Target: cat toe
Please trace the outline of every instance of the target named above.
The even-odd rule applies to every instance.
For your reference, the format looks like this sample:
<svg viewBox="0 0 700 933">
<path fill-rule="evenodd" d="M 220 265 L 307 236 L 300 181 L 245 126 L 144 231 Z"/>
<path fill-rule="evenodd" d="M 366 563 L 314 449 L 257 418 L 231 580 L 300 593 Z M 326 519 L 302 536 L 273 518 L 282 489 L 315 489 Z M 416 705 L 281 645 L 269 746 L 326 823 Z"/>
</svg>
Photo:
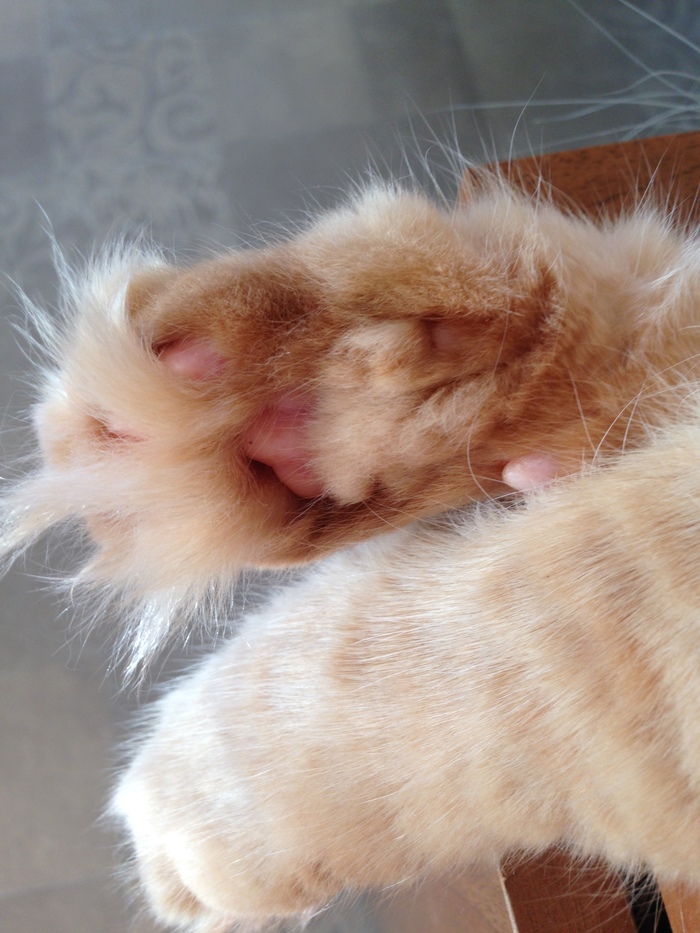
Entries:
<svg viewBox="0 0 700 933">
<path fill-rule="evenodd" d="M 186 337 L 166 345 L 156 350 L 158 357 L 174 374 L 183 378 L 198 381 L 220 375 L 226 369 L 226 360 L 216 349 L 213 345 L 206 340 L 193 337 Z"/>
<path fill-rule="evenodd" d="M 502 474 L 504 482 L 513 489 L 524 492 L 534 489 L 553 481 L 562 473 L 562 467 L 559 463 L 551 454 L 543 452 L 535 452 L 512 459 L 505 464 Z"/>
<path fill-rule="evenodd" d="M 204 383 L 208 380 L 217 378 L 226 370 L 227 360 L 208 340 L 192 337 L 186 337 L 152 348 L 152 352 L 180 382 Z M 132 443 L 147 440 L 150 435 L 144 432 L 126 418 L 114 412 L 110 411 L 91 417 L 95 433 L 100 440 L 106 442 L 120 442 Z"/>
<path fill-rule="evenodd" d="M 144 889 L 147 893 L 153 911 L 159 919 L 169 924 L 192 925 L 206 917 L 206 909 L 193 892 L 184 885 L 165 856 L 148 862 L 140 862 L 139 872 Z"/>
</svg>

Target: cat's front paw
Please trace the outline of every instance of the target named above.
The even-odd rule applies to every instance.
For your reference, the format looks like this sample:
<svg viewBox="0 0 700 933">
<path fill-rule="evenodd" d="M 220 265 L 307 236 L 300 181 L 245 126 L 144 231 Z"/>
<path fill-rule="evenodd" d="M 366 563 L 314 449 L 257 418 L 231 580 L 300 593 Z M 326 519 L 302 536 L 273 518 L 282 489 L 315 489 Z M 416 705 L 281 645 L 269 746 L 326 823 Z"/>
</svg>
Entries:
<svg viewBox="0 0 700 933">
<path fill-rule="evenodd" d="M 283 918 L 307 916 L 331 902 L 348 883 L 336 875 L 327 852 L 335 842 L 333 821 L 320 820 L 309 801 L 314 800 L 313 768 L 309 762 L 305 777 L 296 773 L 292 751 L 285 746 L 286 716 L 271 732 L 264 710 L 246 708 L 245 668 L 235 670 L 237 681 L 225 682 L 215 673 L 220 662 L 215 658 L 199 674 L 185 681 L 159 705 L 155 726 L 120 781 L 110 808 L 131 845 L 138 882 L 155 916 L 163 922 L 204 933 L 222 933 L 230 929 L 252 931 L 272 929 Z"/>
</svg>

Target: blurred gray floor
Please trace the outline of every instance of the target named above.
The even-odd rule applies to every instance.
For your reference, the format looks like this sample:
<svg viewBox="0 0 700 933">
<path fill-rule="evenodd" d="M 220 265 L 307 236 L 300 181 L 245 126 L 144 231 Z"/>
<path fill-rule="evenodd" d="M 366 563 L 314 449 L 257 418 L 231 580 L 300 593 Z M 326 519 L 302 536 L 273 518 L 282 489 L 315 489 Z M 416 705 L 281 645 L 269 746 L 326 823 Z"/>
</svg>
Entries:
<svg viewBox="0 0 700 933">
<path fill-rule="evenodd" d="M 145 232 L 187 255 L 244 242 L 336 199 L 345 186 L 368 169 L 401 175 L 425 153 L 448 191 L 456 179 L 438 140 L 476 160 L 698 126 L 696 83 L 700 54 L 684 40 L 700 38 L 698 4 L 676 0 L 646 0 L 636 12 L 620 0 L 582 0 L 581 8 L 562 0 L 112 0 L 0 0 L 0 268 L 6 275 L 0 322 L 0 405 L 5 412 L 4 461 L 9 464 L 20 448 L 16 417 L 31 401 L 31 375 L 11 325 L 20 315 L 10 282 L 19 283 L 34 299 L 56 301 L 48 228 L 71 257 L 90 251 L 113 235 Z M 97 822 L 111 778 L 115 748 L 136 698 L 120 694 L 100 638 L 85 641 L 70 626 L 72 612 L 46 591 L 39 578 L 43 556 L 39 548 L 30 564 L 7 575 L 0 589 L 0 930 L 4 933 L 146 933 L 153 928 L 121 894 L 114 879 L 114 839 Z M 321 919 L 314 930 L 390 929 L 361 905 Z M 458 926 L 444 925 L 438 900 L 420 930 L 497 931 L 501 921 L 464 913 Z M 653 24 L 644 14 L 664 20 L 671 33 Z"/>
</svg>

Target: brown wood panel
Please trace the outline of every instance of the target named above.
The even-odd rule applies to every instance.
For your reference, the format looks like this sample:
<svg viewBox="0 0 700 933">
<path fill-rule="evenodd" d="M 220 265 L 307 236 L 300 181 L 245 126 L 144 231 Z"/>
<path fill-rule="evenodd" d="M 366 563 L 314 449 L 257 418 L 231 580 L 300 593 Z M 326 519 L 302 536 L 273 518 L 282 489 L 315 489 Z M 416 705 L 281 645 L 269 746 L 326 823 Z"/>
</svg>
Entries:
<svg viewBox="0 0 700 933">
<path fill-rule="evenodd" d="M 693 890 L 682 884 L 662 886 L 661 893 L 673 933 L 700 933 L 700 892 Z"/>
<path fill-rule="evenodd" d="M 521 933 L 637 933 L 625 888 L 618 877 L 601 864 L 577 861 L 559 850 L 551 849 L 542 855 L 505 865 L 503 870 L 504 886 L 514 924 L 514 930 Z"/>
<path fill-rule="evenodd" d="M 700 133 L 695 132 L 581 149 L 520 160 L 505 169 L 514 180 L 519 180 L 527 190 L 532 190 L 538 178 L 544 178 L 556 193 L 554 198 L 577 206 L 594 215 L 601 212 L 613 214 L 633 206 L 650 190 L 660 193 L 663 201 L 668 194 L 672 203 L 677 205 L 683 215 L 697 215 L 697 195 L 700 178 Z"/>
<path fill-rule="evenodd" d="M 501 164 L 501 168 L 509 178 L 527 191 L 533 191 L 544 182 L 550 189 L 555 202 L 565 205 L 572 205 L 594 216 L 618 213 L 621 209 L 633 207 L 650 189 L 656 192 L 657 203 L 676 204 L 681 217 L 699 216 L 698 193 L 700 182 L 700 131 L 542 155 Z M 465 190 L 469 188 L 467 174 Z"/>
</svg>

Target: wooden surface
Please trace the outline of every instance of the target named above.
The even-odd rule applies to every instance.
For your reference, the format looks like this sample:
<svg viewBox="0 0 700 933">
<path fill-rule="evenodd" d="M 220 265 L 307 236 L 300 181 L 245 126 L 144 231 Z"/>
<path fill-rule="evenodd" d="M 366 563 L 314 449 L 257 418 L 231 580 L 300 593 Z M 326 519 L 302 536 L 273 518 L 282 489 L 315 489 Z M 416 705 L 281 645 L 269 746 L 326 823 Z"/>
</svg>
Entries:
<svg viewBox="0 0 700 933">
<path fill-rule="evenodd" d="M 680 884 L 663 886 L 661 892 L 673 933 L 700 933 L 700 893 Z"/>
<path fill-rule="evenodd" d="M 651 196 L 653 203 L 674 205 L 682 217 L 698 216 L 698 189 L 700 182 L 700 133 L 696 132 L 581 149 L 520 160 L 501 167 L 510 178 L 527 191 L 533 191 L 543 180 L 551 190 L 556 203 L 575 206 L 596 217 L 602 213 L 611 215 L 635 206 L 644 196 Z"/>
<path fill-rule="evenodd" d="M 544 183 L 548 188 L 555 203 L 583 210 L 591 216 L 612 215 L 632 207 L 647 196 L 656 205 L 670 205 L 682 219 L 699 219 L 698 192 L 700 185 L 700 133 L 690 133 L 552 154 L 500 166 L 507 176 L 525 190 L 531 192 Z M 607 933 L 632 933 L 636 929 L 625 893 L 617 878 L 603 868 L 568 860 L 555 850 L 538 857 L 504 866 L 504 885 L 516 933 L 586 933 L 591 930 Z M 679 885 L 663 888 L 663 898 L 673 933 L 700 933 L 700 894 Z M 688 832 L 698 832 L 700 828 L 689 826 Z"/>
<path fill-rule="evenodd" d="M 636 926 L 632 917 L 626 889 L 618 877 L 599 864 L 579 863 L 557 850 L 550 850 L 543 855 L 526 859 L 513 865 L 504 865 L 504 885 L 515 929 L 519 933 L 620 933 L 636 933 Z"/>
</svg>

